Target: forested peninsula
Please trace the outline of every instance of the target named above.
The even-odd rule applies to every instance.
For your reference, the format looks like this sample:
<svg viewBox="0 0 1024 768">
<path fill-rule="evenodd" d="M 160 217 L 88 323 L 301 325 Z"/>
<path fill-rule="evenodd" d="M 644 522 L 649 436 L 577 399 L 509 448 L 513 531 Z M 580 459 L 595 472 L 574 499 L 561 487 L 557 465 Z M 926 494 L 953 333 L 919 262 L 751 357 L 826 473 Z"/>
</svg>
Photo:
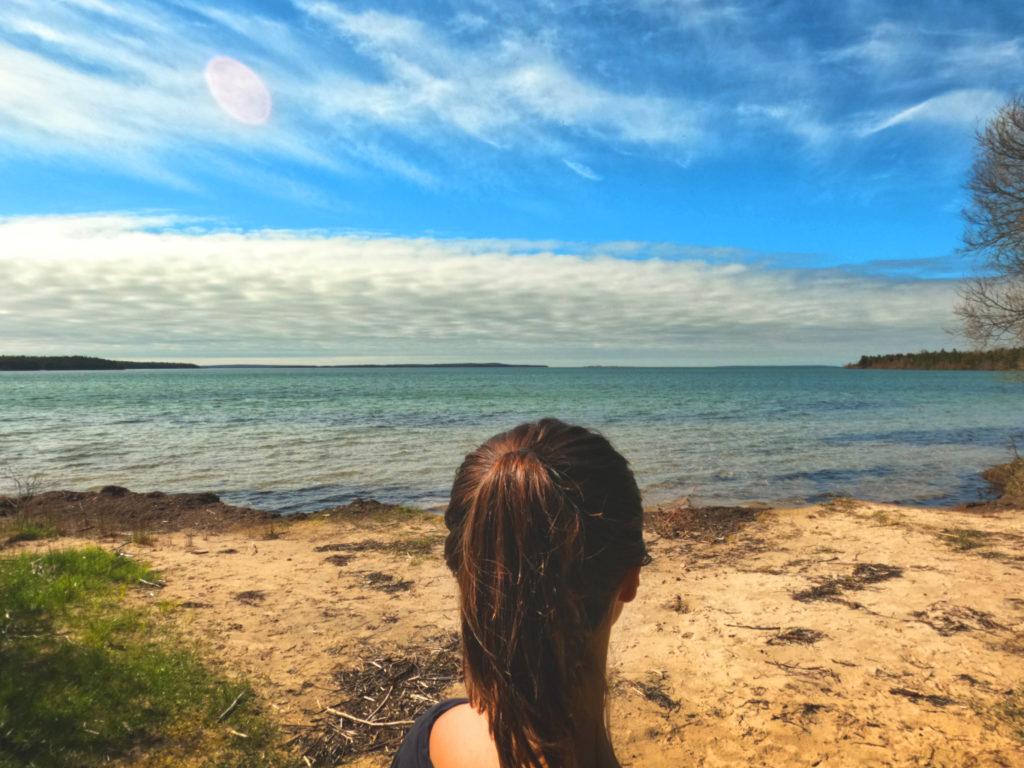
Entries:
<svg viewBox="0 0 1024 768">
<path fill-rule="evenodd" d="M 923 351 L 916 353 L 904 353 L 870 356 L 862 356 L 858 362 L 846 365 L 845 368 L 868 369 L 948 370 L 981 370 L 1024 371 L 1024 347 L 974 351 L 961 351 L 957 350 Z"/>
<path fill-rule="evenodd" d="M 85 356 L 12 356 L 0 355 L 0 371 L 78 370 L 110 370 L 199 368 L 193 363 L 117 361 Z"/>
</svg>

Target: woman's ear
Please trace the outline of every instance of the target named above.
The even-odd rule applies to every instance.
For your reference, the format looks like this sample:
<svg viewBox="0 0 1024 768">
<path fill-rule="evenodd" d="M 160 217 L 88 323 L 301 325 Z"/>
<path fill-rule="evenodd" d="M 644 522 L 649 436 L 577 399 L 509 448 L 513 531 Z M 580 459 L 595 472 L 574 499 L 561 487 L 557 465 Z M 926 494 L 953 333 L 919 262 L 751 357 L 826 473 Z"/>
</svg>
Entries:
<svg viewBox="0 0 1024 768">
<path fill-rule="evenodd" d="M 630 602 L 635 599 L 639 585 L 640 577 L 640 566 L 630 568 L 626 571 L 621 584 L 618 596 L 618 600 L 624 603 Z"/>
</svg>

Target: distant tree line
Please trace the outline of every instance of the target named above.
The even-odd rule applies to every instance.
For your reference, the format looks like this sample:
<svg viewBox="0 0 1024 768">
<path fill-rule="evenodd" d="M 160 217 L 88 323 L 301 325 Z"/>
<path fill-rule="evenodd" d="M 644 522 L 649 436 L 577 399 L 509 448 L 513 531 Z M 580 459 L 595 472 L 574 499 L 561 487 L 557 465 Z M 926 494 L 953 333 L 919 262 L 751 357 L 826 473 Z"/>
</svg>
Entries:
<svg viewBox="0 0 1024 768">
<path fill-rule="evenodd" d="M 933 370 L 1024 370 L 1024 347 L 1017 348 L 1003 348 L 975 351 L 944 350 L 869 356 L 862 356 L 858 362 L 847 365 L 846 368 L 871 368 Z"/>
<path fill-rule="evenodd" d="M 0 371 L 68 370 L 115 370 L 138 369 L 197 368 L 198 366 L 190 363 L 117 361 L 85 356 L 12 356 L 0 355 Z"/>
</svg>

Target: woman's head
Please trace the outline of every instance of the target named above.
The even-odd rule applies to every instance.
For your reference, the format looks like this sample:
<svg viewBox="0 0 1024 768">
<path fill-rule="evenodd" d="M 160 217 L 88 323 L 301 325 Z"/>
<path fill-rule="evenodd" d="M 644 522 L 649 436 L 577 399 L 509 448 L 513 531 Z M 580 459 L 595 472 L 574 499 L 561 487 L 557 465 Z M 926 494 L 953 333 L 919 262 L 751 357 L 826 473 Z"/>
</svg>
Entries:
<svg viewBox="0 0 1024 768">
<path fill-rule="evenodd" d="M 636 570 L 646 561 L 640 493 L 627 462 L 601 434 L 552 419 L 543 419 L 495 436 L 466 457 L 456 475 L 445 519 L 449 532 L 445 547 L 446 561 L 459 582 L 465 677 L 473 705 L 487 712 L 502 766 L 570 765 L 580 693 L 584 687 L 593 693 L 593 676 L 603 674 L 592 645 L 598 630 L 606 627 L 635 590 Z"/>
</svg>

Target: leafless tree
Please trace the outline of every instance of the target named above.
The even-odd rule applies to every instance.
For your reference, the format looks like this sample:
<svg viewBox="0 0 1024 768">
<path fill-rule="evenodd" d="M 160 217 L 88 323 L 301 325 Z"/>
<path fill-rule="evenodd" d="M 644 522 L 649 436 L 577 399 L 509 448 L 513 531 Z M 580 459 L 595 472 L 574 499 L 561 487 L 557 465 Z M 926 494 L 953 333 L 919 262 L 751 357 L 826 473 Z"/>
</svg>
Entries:
<svg viewBox="0 0 1024 768">
<path fill-rule="evenodd" d="M 977 154 L 968 185 L 971 199 L 964 213 L 966 223 L 961 252 L 977 260 L 978 275 L 966 281 L 962 288 L 956 311 L 962 322 L 962 331 L 972 341 L 982 347 L 1024 342 L 1024 98 L 1016 97 L 1001 108 L 977 137 Z"/>
</svg>

